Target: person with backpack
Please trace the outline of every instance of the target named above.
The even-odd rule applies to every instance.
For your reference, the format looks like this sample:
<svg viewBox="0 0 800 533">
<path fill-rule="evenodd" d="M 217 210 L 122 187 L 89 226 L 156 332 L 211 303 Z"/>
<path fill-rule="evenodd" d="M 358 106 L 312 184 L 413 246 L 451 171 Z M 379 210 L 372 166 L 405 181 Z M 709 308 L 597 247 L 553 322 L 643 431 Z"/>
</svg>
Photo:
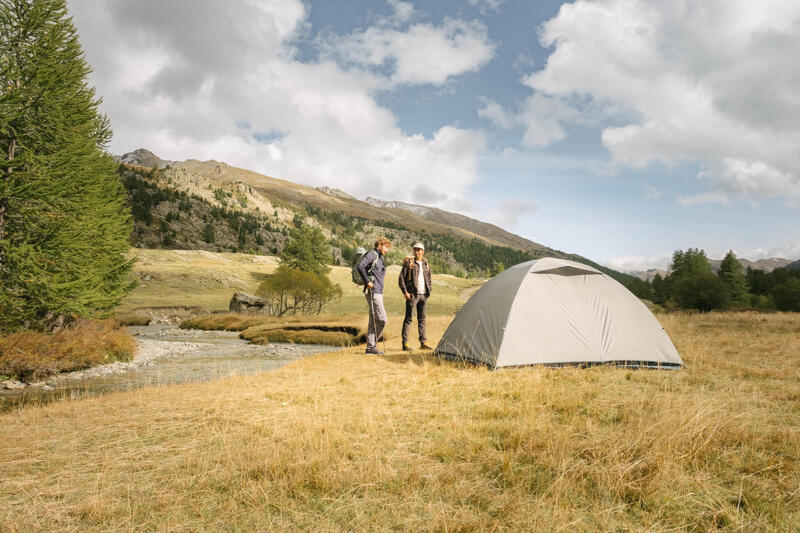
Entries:
<svg viewBox="0 0 800 533">
<path fill-rule="evenodd" d="M 364 292 L 368 305 L 369 319 L 366 354 L 383 355 L 377 349 L 377 342 L 381 338 L 387 321 L 387 317 L 383 301 L 383 291 L 385 271 L 384 257 L 391 247 L 391 242 L 386 237 L 381 237 L 375 243 L 374 249 L 364 254 L 357 265 L 357 269 L 365 288 Z"/>
<path fill-rule="evenodd" d="M 432 284 L 430 266 L 424 258 L 425 249 L 423 244 L 419 242 L 413 245 L 413 255 L 404 259 L 398 281 L 406 302 L 405 313 L 402 330 L 402 349 L 407 352 L 412 350 L 408 343 L 409 332 L 413 317 L 413 312 L 416 307 L 420 349 L 427 350 L 432 348 L 426 344 L 426 314 L 427 300 L 431 293 Z"/>
</svg>

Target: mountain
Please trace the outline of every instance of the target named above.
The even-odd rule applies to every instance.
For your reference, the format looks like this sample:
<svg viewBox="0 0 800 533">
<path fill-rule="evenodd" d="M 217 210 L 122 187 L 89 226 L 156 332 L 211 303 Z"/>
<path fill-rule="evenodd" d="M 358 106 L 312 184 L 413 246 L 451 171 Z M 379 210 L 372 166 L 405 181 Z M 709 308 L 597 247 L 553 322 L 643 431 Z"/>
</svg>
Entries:
<svg viewBox="0 0 800 533">
<path fill-rule="evenodd" d="M 792 263 L 792 259 L 776 258 L 761 259 L 756 261 L 752 261 L 742 258 L 738 258 L 744 269 L 750 267 L 756 270 L 762 270 L 769 273 L 777 268 L 783 268 Z M 711 266 L 713 272 L 717 272 L 722 261 L 709 259 L 709 263 Z"/>
<path fill-rule="evenodd" d="M 800 270 L 800 259 L 789 264 L 784 267 L 787 270 Z"/>
<path fill-rule="evenodd" d="M 633 271 L 628 273 L 635 277 L 644 281 L 651 282 L 656 274 L 660 274 L 663 279 L 668 275 L 668 271 L 661 269 L 656 268 L 652 268 L 645 271 Z"/>
<path fill-rule="evenodd" d="M 431 207 L 395 201 L 386 201 L 368 197 L 364 201 L 371 205 L 386 209 L 410 211 L 431 222 L 460 228 L 474 234 L 486 237 L 497 243 L 524 250 L 545 250 L 547 247 L 511 233 L 495 225 L 477 220 L 466 216 Z"/>
<path fill-rule="evenodd" d="M 148 168 L 163 169 L 175 163 L 174 161 L 163 160 L 148 150 L 141 148 L 139 149 L 121 156 L 115 156 L 115 159 L 122 164 L 139 166 Z"/>
<path fill-rule="evenodd" d="M 411 243 L 418 241 L 426 242 L 427 256 L 436 271 L 458 275 L 489 276 L 513 264 L 545 256 L 562 257 L 592 265 L 608 273 L 624 283 L 633 277 L 600 266 L 581 256 L 566 253 L 520 237 L 494 225 L 432 207 L 371 199 L 362 201 L 334 187 L 312 188 L 215 161 L 166 161 L 143 148 L 119 157 L 121 178 L 128 190 L 136 224 L 132 241 L 135 246 L 151 248 L 178 248 L 217 251 L 247 251 L 269 254 L 279 254 L 292 229 L 301 225 L 319 226 L 331 244 L 332 261 L 346 265 L 354 246 L 370 246 L 378 236 L 388 236 L 395 244 L 390 260 L 398 260 L 408 253 Z"/>
</svg>

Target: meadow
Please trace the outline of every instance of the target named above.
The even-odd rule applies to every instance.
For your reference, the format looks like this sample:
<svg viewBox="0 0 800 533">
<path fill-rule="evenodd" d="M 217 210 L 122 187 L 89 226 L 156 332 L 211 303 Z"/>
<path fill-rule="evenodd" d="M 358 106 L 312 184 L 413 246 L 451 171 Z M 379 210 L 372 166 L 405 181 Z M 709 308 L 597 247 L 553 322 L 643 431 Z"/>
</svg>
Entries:
<svg viewBox="0 0 800 533">
<path fill-rule="evenodd" d="M 27 408 L 0 416 L 5 438 L 0 453 L 0 531 L 233 530 L 595 531 L 646 530 L 797 531 L 800 520 L 800 314 L 712 313 L 658 315 L 688 366 L 678 371 L 631 370 L 613 367 L 504 369 L 499 371 L 438 361 L 428 352 L 403 353 L 397 335 L 389 339 L 385 357 L 365 357 L 362 345 L 301 360 L 273 372 L 200 384 L 152 388 Z M 430 318 L 431 341 L 437 342 L 453 315 Z M 399 329 L 401 316 L 390 315 L 390 329 Z"/>
<path fill-rule="evenodd" d="M 255 294 L 259 284 L 278 267 L 277 257 L 269 256 L 182 250 L 131 249 L 130 256 L 138 258 L 133 269 L 133 278 L 139 283 L 116 310 L 118 315 L 147 314 L 160 308 L 186 307 L 201 312 L 214 312 L 227 311 L 231 297 L 237 291 Z M 448 275 L 435 275 L 433 290 L 437 296 L 430 303 L 428 314 L 445 315 L 454 314 L 481 284 L 480 280 L 460 278 Z M 342 299 L 324 307 L 325 314 L 337 316 L 343 315 L 362 314 L 366 305 L 360 287 L 353 284 L 349 267 L 331 267 L 330 279 L 343 288 Z M 387 311 L 403 312 L 404 302 L 396 281 L 400 270 L 400 265 L 389 265 L 385 301 Z"/>
</svg>

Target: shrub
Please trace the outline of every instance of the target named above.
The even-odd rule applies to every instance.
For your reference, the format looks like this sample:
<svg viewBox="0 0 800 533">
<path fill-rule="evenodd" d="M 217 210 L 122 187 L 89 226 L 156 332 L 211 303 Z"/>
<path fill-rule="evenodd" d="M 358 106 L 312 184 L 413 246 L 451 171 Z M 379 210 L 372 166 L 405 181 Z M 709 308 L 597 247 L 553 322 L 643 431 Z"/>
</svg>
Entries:
<svg viewBox="0 0 800 533">
<path fill-rule="evenodd" d="M 783 311 L 791 311 L 800 312 L 800 279 L 790 279 L 783 283 L 774 287 L 771 293 L 774 302 L 777 309 Z"/>
<path fill-rule="evenodd" d="M 29 331 L 22 332 L 0 337 L 0 374 L 24 381 L 32 381 L 39 380 L 60 372 L 79 370 L 116 361 L 130 361 L 136 352 L 136 341 L 112 320 L 98 321 L 78 320 L 67 328 L 52 334 Z"/>
<path fill-rule="evenodd" d="M 716 309 L 724 308 L 728 305 L 730 297 L 727 284 L 715 275 L 710 273 L 701 273 L 687 276 L 677 281 L 674 287 L 674 296 L 681 307 L 688 309 L 696 309 L 702 312 L 706 312 Z"/>
</svg>

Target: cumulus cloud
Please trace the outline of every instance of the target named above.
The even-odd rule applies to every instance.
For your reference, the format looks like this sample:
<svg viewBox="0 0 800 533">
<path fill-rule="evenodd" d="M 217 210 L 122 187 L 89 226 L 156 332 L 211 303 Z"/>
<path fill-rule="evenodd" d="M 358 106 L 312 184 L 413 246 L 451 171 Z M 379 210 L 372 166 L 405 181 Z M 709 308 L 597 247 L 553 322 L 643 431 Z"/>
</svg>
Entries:
<svg viewBox="0 0 800 533">
<path fill-rule="evenodd" d="M 602 130 L 601 140 L 614 162 L 638 169 L 653 164 L 671 165 L 694 164 L 704 167 L 700 177 L 713 192 L 683 201 L 692 202 L 769 198 L 785 198 L 800 206 L 800 98 L 796 97 L 800 80 L 800 63 L 795 58 L 800 45 L 800 3 L 771 0 L 755 3 L 744 0 L 712 0 L 704 3 L 614 0 L 581 0 L 563 5 L 556 16 L 540 27 L 540 44 L 553 49 L 545 66 L 522 80 L 533 92 L 523 114 L 527 127 L 525 141 L 529 146 L 543 146 L 564 139 L 563 124 L 590 116 Z"/>
<path fill-rule="evenodd" d="M 657 199 L 662 196 L 662 192 L 658 189 L 652 186 L 646 186 L 645 191 L 642 198 L 646 200 L 651 199 Z"/>
<path fill-rule="evenodd" d="M 439 27 L 412 25 L 407 31 L 393 30 L 382 51 L 397 64 L 391 75 L 366 68 L 345 67 L 334 59 L 302 60 L 294 43 L 299 39 L 309 39 L 308 12 L 302 0 L 239 0 L 227 2 L 223 10 L 217 2 L 190 0 L 115 2 L 71 0 L 69 6 L 90 64 L 95 68 L 92 78 L 115 133 L 111 148 L 115 154 L 145 146 L 166 159 L 213 159 L 302 183 L 334 186 L 361 196 L 371 195 L 408 200 L 414 188 L 441 202 L 462 202 L 465 189 L 478 178 L 478 158 L 486 146 L 483 132 L 444 125 L 430 136 L 404 134 L 392 112 L 378 103 L 374 94 L 392 83 L 437 83 L 487 62 L 485 28 L 451 19 Z M 439 78 L 430 73 L 431 65 L 414 65 L 413 56 L 430 44 L 447 67 Z M 396 20 L 408 20 L 414 16 L 411 4 L 397 0 L 390 2 Z"/>
<path fill-rule="evenodd" d="M 391 85 L 431 84 L 440 85 L 457 75 L 478 70 L 487 64 L 494 54 L 494 44 L 489 40 L 487 27 L 479 21 L 466 21 L 454 19 L 446 19 L 438 26 L 427 23 L 416 23 L 404 29 L 381 26 L 375 26 L 354 32 L 348 35 L 330 37 L 325 45 L 328 54 L 349 63 L 365 67 L 388 68 L 392 73 L 389 79 Z"/>
</svg>

